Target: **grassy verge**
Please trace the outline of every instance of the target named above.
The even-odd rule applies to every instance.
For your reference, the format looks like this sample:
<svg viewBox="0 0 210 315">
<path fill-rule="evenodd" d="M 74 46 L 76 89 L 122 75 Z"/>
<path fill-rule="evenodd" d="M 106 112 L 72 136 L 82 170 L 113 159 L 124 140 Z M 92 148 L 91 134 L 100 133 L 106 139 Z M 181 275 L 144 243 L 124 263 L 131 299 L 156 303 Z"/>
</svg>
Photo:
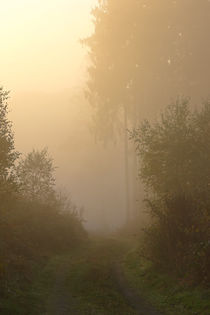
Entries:
<svg viewBox="0 0 210 315">
<path fill-rule="evenodd" d="M 3 315 L 35 315 L 40 313 L 41 308 L 44 298 L 43 289 L 47 285 L 41 286 L 41 281 L 39 279 L 47 280 L 43 278 L 43 272 L 44 262 L 31 262 L 29 270 L 25 270 L 21 272 L 17 273 L 17 271 L 11 272 L 10 277 L 4 281 L 4 289 L 2 292 L 0 302 L 0 313 Z"/>
<path fill-rule="evenodd" d="M 174 315 L 182 314 L 183 315 L 210 315 L 210 291 L 199 287 L 193 288 L 188 286 L 180 279 L 175 279 L 163 273 L 154 270 L 151 263 L 141 258 L 140 257 L 137 251 L 131 251 L 125 258 L 122 264 L 126 277 L 132 286 L 150 303 L 160 310 L 163 314 Z"/>
<path fill-rule="evenodd" d="M 9 270 L 5 276 L 1 278 L 0 284 L 3 284 L 0 288 L 0 315 L 29 315 L 45 314 L 46 306 L 46 301 L 48 300 L 51 289 L 54 284 L 55 279 L 55 267 L 52 262 L 54 261 L 56 256 L 49 253 L 43 256 L 41 255 L 31 260 L 24 260 L 24 268 L 14 268 Z"/>
</svg>

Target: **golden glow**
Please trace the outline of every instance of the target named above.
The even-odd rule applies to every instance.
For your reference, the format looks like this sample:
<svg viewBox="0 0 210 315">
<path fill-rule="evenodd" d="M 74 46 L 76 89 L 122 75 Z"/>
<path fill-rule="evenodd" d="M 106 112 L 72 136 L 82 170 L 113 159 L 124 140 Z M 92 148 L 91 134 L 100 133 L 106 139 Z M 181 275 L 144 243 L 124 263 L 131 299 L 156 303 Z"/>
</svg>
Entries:
<svg viewBox="0 0 210 315">
<path fill-rule="evenodd" d="M 10 0 L 1 2 L 0 21 L 1 55 L 0 61 L 1 77 L 1 84 L 14 91 L 21 90 L 57 90 L 76 85 L 81 79 L 84 68 L 84 59 L 85 55 L 79 42 L 79 39 L 88 35 L 92 28 L 91 24 L 90 11 L 96 1 L 90 0 Z"/>
<path fill-rule="evenodd" d="M 11 109 L 10 118 L 12 120 L 17 150 L 24 154 L 34 149 L 40 149 L 47 146 L 58 168 L 56 172 L 57 183 L 71 194 L 73 200 L 79 205 L 84 205 L 86 209 L 86 215 L 92 223 L 100 219 L 101 213 L 108 209 L 113 212 L 114 209 L 123 207 L 123 198 L 121 198 L 119 187 L 114 181 L 111 188 L 108 178 L 100 184 L 100 178 L 105 178 L 108 173 L 108 167 L 112 169 L 111 173 L 116 171 L 114 155 L 116 154 L 115 150 L 105 152 L 104 148 L 98 148 L 94 142 L 93 137 L 88 132 L 88 125 L 90 118 L 90 109 L 83 97 L 83 84 L 86 80 L 85 69 L 87 65 L 86 49 L 80 44 L 79 39 L 88 36 L 93 29 L 90 12 L 92 7 L 96 4 L 97 0 L 7 0 L 1 1 L 0 20 L 0 36 L 1 40 L 0 61 L 1 76 L 0 83 L 6 89 L 11 91 L 9 104 Z M 114 186 L 118 187 L 119 195 L 109 198 L 114 191 Z M 119 176 L 123 177 L 120 165 L 118 165 Z M 107 158 L 103 159 L 105 153 Z"/>
</svg>

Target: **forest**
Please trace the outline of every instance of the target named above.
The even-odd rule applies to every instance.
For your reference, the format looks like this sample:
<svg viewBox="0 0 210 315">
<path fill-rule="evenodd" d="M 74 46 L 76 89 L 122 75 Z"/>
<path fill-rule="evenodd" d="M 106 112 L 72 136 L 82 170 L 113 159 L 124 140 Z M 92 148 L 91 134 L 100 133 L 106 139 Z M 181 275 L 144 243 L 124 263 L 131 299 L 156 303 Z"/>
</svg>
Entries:
<svg viewBox="0 0 210 315">
<path fill-rule="evenodd" d="M 0 15 L 2 34 L 2 71 L 0 93 L 0 315 L 72 314 L 109 315 L 164 315 L 210 315 L 210 94 L 209 90 L 210 74 L 210 0 L 125 0 L 51 1 L 41 4 L 33 0 L 15 0 L 10 4 L 4 3 Z"/>
</svg>

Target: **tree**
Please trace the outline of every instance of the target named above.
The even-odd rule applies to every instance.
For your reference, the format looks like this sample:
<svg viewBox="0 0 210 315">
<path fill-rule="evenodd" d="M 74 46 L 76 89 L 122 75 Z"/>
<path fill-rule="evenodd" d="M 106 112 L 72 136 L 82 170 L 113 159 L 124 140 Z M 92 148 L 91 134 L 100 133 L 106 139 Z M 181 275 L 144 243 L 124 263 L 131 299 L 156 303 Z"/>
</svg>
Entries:
<svg viewBox="0 0 210 315">
<path fill-rule="evenodd" d="M 189 100 L 178 100 L 167 107 L 157 122 L 153 123 L 145 121 L 131 135 L 135 142 L 139 158 L 141 162 L 140 175 L 147 189 L 147 204 L 153 219 L 151 228 L 147 231 L 149 236 L 149 251 L 151 256 L 165 267 L 172 268 L 179 272 L 192 272 L 194 277 L 198 277 L 200 281 L 205 278 L 210 280 L 209 267 L 210 249 L 209 245 L 210 231 L 210 158 L 209 160 L 210 152 L 209 142 L 210 134 L 210 102 L 205 102 L 203 106 L 197 111 L 191 111 Z"/>
<path fill-rule="evenodd" d="M 22 159 L 17 167 L 17 174 L 22 193 L 27 198 L 31 200 L 36 200 L 41 202 L 48 203 L 54 201 L 55 194 L 54 189 L 55 179 L 53 174 L 55 169 L 52 158 L 49 155 L 47 149 L 40 150 L 42 151 L 34 150 L 27 155 L 24 159 Z"/>
<path fill-rule="evenodd" d="M 182 1 L 129 0 L 100 0 L 93 11 L 94 33 L 88 38 L 83 41 L 89 50 L 90 63 L 86 94 L 94 110 L 93 119 L 93 127 L 99 140 L 105 141 L 116 136 L 120 131 L 124 130 L 126 183 L 128 187 L 128 155 L 127 130 L 136 126 L 141 116 L 145 117 L 155 113 L 163 104 L 167 104 L 168 100 L 181 94 L 196 97 L 209 93 L 208 83 L 209 71 L 206 70 L 206 66 L 209 62 L 208 32 L 205 31 L 210 27 L 209 11 L 210 3 L 206 0 L 199 1 L 195 0 Z"/>
<path fill-rule="evenodd" d="M 140 175 L 147 188 L 154 193 L 160 196 L 172 196 L 181 194 L 190 195 L 197 198 L 200 193 L 209 192 L 210 188 L 210 159 L 209 161 L 210 149 L 208 144 L 210 133 L 210 128 L 209 124 L 210 118 L 210 102 L 205 102 L 203 106 L 197 111 L 193 112 L 190 108 L 190 104 L 189 100 L 178 100 L 167 107 L 161 116 L 160 120 L 152 124 L 147 119 L 142 123 L 139 128 L 134 130 L 132 136 L 137 146 L 137 152 L 141 160 L 141 166 Z"/>
<path fill-rule="evenodd" d="M 210 4 L 208 0 L 169 1 L 162 0 L 158 1 L 152 0 L 99 0 L 98 4 L 92 12 L 94 27 L 94 33 L 82 42 L 88 47 L 90 60 L 89 73 L 89 79 L 87 83 L 87 96 L 94 109 L 94 122 L 96 133 L 100 139 L 111 137 L 117 132 L 119 125 L 119 120 L 122 116 L 123 109 L 127 109 L 128 119 L 134 122 L 137 112 L 149 114 L 153 108 L 159 109 L 169 98 L 174 97 L 178 94 L 204 96 L 208 93 L 208 72 L 205 65 L 209 64 L 209 57 L 208 32 L 206 32 L 210 25 L 209 12 Z"/>
<path fill-rule="evenodd" d="M 14 137 L 11 129 L 12 125 L 8 118 L 8 103 L 7 103 L 9 92 L 5 91 L 1 86 L 0 88 L 0 195 L 2 196 L 9 193 L 15 189 L 16 189 L 15 185 L 14 174 L 14 164 L 19 155 L 17 151 L 15 151 L 14 142 Z"/>
<path fill-rule="evenodd" d="M 141 124 L 140 128 L 135 130 L 132 136 L 135 140 L 138 154 L 141 159 L 141 177 L 148 189 L 156 194 L 163 195 L 167 194 L 172 195 L 177 194 L 181 191 L 185 191 L 189 185 L 189 176 L 188 172 L 192 157 L 193 139 L 194 132 L 192 126 L 192 114 L 190 113 L 188 101 L 179 101 L 169 106 L 162 115 L 160 120 L 152 125 L 147 119 Z"/>
<path fill-rule="evenodd" d="M 127 219 L 128 221 L 130 216 L 129 205 L 129 196 L 128 141 L 127 129 L 131 120 L 134 124 L 136 117 L 136 101 L 134 91 L 137 85 L 136 80 L 139 62 L 132 56 L 136 27 L 136 22 L 134 13 L 138 5 L 134 0 L 131 5 L 128 0 L 124 0 L 120 2 L 120 7 L 118 1 L 109 1 L 99 1 L 98 5 L 93 11 L 95 31 L 93 35 L 83 41 L 89 49 L 89 54 L 91 62 L 89 69 L 89 78 L 87 92 L 87 96 L 91 104 L 94 108 L 93 127 L 97 138 L 102 141 L 112 140 L 119 136 L 119 132 L 124 135 L 125 161 L 126 202 Z"/>
</svg>

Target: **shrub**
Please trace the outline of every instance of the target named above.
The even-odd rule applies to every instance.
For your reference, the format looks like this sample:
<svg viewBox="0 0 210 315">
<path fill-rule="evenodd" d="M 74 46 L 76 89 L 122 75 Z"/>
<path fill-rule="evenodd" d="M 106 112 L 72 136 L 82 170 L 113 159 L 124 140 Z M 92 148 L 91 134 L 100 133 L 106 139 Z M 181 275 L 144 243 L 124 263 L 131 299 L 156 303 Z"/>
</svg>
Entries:
<svg viewBox="0 0 210 315">
<path fill-rule="evenodd" d="M 210 102 L 206 102 L 198 111 L 192 111 L 188 100 L 178 100 L 175 103 L 167 107 L 165 111 L 161 116 L 159 121 L 152 123 L 145 121 L 140 125 L 140 127 L 132 132 L 131 137 L 135 141 L 138 155 L 140 159 L 140 176 L 145 185 L 147 196 L 147 208 L 149 209 L 152 219 L 150 227 L 146 230 L 146 239 L 147 245 L 145 249 L 152 259 L 158 264 L 169 270 L 173 270 L 183 275 L 187 273 L 193 275 L 194 279 L 206 282 L 210 280 L 210 267 L 209 263 L 210 259 L 210 147 L 209 143 L 210 135 Z"/>
</svg>

